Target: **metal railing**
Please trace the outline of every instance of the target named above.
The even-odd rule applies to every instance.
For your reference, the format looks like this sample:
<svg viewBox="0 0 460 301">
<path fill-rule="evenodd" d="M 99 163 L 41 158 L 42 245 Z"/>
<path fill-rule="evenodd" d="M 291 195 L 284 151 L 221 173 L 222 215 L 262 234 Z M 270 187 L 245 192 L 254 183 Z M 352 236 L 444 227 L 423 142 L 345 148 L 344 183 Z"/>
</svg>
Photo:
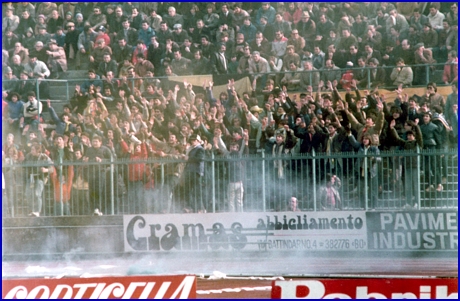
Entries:
<svg viewBox="0 0 460 301">
<path fill-rule="evenodd" d="M 458 172 L 457 149 L 446 150 L 407 152 L 383 152 L 377 157 L 352 153 L 345 153 L 328 156 L 324 153 L 303 155 L 295 154 L 280 157 L 265 154 L 234 158 L 220 157 L 210 153 L 205 157 L 205 177 L 182 174 L 179 178 L 175 173 L 185 161 L 152 158 L 144 161 L 119 160 L 95 164 L 76 162 L 53 163 L 54 167 L 49 173 L 40 173 L 41 164 L 3 164 L 6 187 L 3 197 L 3 217 L 25 217 L 31 212 L 40 212 L 40 216 L 71 215 L 92 215 L 96 207 L 106 215 L 153 213 L 177 213 L 194 211 L 221 212 L 229 211 L 231 207 L 229 200 L 239 193 L 230 184 L 230 178 L 240 180 L 244 191 L 242 195 L 242 210 L 259 212 L 288 210 L 288 201 L 293 196 L 298 199 L 300 209 L 304 211 L 335 210 L 366 210 L 442 208 L 457 208 L 458 194 Z M 335 204 L 331 200 L 327 190 L 326 179 L 327 175 L 334 175 L 341 181 L 334 184 Z M 73 169 L 73 179 L 68 178 L 71 165 Z"/>
<path fill-rule="evenodd" d="M 65 93 L 56 95 L 55 94 L 51 95 L 50 99 L 68 102 L 74 94 L 74 89 L 76 85 L 81 85 L 87 78 L 76 79 L 72 78 L 73 79 L 39 79 L 41 80 L 33 79 L 26 80 L 34 84 L 37 97 L 40 100 L 45 100 L 47 99 L 41 96 L 39 87 L 41 82 L 47 82 L 54 85 L 61 85 L 65 86 Z M 445 64 L 446 63 L 438 63 L 427 65 L 423 64 L 415 65 L 406 65 L 407 67 L 411 67 L 413 71 L 415 80 L 416 73 L 425 72 L 426 81 L 422 83 L 413 83 L 412 87 L 416 87 L 418 86 L 423 87 L 429 82 L 434 81 L 441 85 L 444 84 L 442 80 L 437 80 L 436 75 L 432 68 L 441 71 Z M 371 89 L 371 72 L 373 69 L 369 67 L 358 68 L 354 68 L 345 68 L 339 69 L 337 70 L 343 74 L 347 70 L 366 70 L 367 78 L 367 85 L 364 89 Z M 321 70 L 309 71 L 297 71 L 304 73 L 309 73 L 309 84 L 313 84 L 313 74 L 317 73 L 321 74 L 328 71 L 319 69 Z M 2 79 L 2 85 L 3 89 L 17 81 Z M 380 68 L 389 73 L 396 67 L 394 66 L 383 66 L 378 68 Z M 276 73 L 276 75 L 281 78 L 285 73 L 289 73 L 289 71 L 284 71 Z M 380 88 L 390 87 L 394 88 L 394 85 L 379 85 Z M 152 80 L 152 78 L 135 78 L 137 79 L 148 80 Z M 274 73 L 271 71 L 264 74 L 267 76 Z M 160 80 L 168 77 L 154 77 Z M 241 74 L 234 74 L 237 75 L 241 78 Z M 228 74 L 227 77 L 231 77 L 231 74 Z M 119 77 L 118 80 L 122 80 Z"/>
</svg>

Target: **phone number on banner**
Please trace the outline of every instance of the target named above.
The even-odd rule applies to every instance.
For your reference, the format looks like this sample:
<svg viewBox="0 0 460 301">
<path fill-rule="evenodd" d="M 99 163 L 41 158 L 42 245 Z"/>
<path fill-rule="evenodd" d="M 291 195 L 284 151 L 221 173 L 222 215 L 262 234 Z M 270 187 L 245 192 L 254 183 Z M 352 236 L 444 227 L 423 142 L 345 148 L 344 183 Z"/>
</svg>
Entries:
<svg viewBox="0 0 460 301">
<path fill-rule="evenodd" d="M 367 249 L 367 242 L 363 239 L 269 239 L 267 240 L 258 240 L 260 250 L 292 250 L 296 249 L 301 250 L 348 250 Z"/>
</svg>

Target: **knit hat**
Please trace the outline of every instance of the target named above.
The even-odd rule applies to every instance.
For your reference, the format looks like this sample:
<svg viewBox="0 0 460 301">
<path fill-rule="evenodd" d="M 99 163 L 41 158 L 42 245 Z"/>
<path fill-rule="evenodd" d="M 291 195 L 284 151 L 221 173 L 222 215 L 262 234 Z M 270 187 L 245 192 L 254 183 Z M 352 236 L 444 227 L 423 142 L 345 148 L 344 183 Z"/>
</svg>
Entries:
<svg viewBox="0 0 460 301">
<path fill-rule="evenodd" d="M 84 16 L 80 13 L 77 13 L 75 16 L 75 18 L 81 17 L 82 19 L 83 17 Z"/>
</svg>

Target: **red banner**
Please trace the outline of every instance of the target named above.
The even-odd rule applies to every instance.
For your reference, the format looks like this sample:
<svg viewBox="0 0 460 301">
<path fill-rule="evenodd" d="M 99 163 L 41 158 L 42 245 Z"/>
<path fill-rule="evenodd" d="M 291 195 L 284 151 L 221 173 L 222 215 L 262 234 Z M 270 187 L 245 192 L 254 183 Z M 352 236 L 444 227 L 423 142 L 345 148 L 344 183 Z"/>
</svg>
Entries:
<svg viewBox="0 0 460 301">
<path fill-rule="evenodd" d="M 109 299 L 177 299 L 196 298 L 196 277 L 193 275 L 176 275 L 174 276 L 137 276 L 115 277 L 75 278 L 47 279 L 32 278 L 30 279 L 2 279 L 2 298 L 6 299 Z"/>
<path fill-rule="evenodd" d="M 412 278 L 408 279 L 404 278 L 400 279 L 388 279 L 382 278 L 366 279 L 315 279 L 288 281 L 273 281 L 271 295 L 272 299 L 373 299 L 458 299 L 458 278 L 434 279 L 423 278 L 417 279 Z"/>
</svg>

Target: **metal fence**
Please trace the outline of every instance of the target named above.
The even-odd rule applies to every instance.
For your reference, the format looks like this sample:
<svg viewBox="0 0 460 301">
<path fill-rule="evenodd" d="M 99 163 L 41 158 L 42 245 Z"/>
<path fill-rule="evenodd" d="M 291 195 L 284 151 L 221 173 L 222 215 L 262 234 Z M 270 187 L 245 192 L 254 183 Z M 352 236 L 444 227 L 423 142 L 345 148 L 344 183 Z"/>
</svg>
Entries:
<svg viewBox="0 0 460 301">
<path fill-rule="evenodd" d="M 92 164 L 79 162 L 52 163 L 54 167 L 43 173 L 40 167 L 49 167 L 44 164 L 4 164 L 3 168 L 6 184 L 3 197 L 3 217 L 26 217 L 32 212 L 40 212 L 40 216 L 79 215 L 92 215 L 97 207 L 105 215 L 115 215 L 149 213 L 175 213 L 199 211 L 222 212 L 231 210 L 230 201 L 242 193 L 242 210 L 260 212 L 289 210 L 288 203 L 292 196 L 297 197 L 301 211 L 338 210 L 366 210 L 444 208 L 457 208 L 458 196 L 458 172 L 457 149 L 409 152 L 383 152 L 377 157 L 353 153 L 328 156 L 324 154 L 273 156 L 263 153 L 247 157 L 225 158 L 207 154 L 205 161 L 205 175 L 201 177 L 184 173 L 178 177 L 176 172 L 186 165 L 185 161 L 154 159 L 139 161 L 118 160 L 105 163 Z M 338 178 L 333 185 L 336 205 L 331 204 L 326 181 L 329 175 L 334 175 Z M 241 178 L 240 185 L 234 185 Z"/>
<path fill-rule="evenodd" d="M 76 78 L 62 79 L 28 79 L 27 81 L 32 82 L 35 88 L 35 92 L 38 100 L 46 100 L 48 97 L 52 100 L 63 100 L 68 101 L 74 94 L 75 86 L 80 85 L 87 79 L 87 75 L 83 78 L 75 79 Z M 424 64 L 418 65 L 405 65 L 412 68 L 414 76 L 413 87 L 420 86 L 424 86 L 430 82 L 435 82 L 443 85 L 442 74 L 445 63 L 437 63 L 428 65 Z M 355 68 L 343 68 L 337 70 L 343 74 L 347 70 L 365 70 L 367 75 L 367 83 L 365 88 L 370 89 L 371 87 L 371 71 L 374 69 L 369 67 L 359 68 L 353 67 Z M 60 89 L 58 93 L 52 93 L 49 95 L 43 96 L 41 92 L 40 85 L 46 83 L 54 87 L 62 87 L 62 92 Z M 319 69 L 321 70 L 309 71 L 297 71 L 303 73 L 309 73 L 309 81 L 310 85 L 314 84 L 314 73 L 319 73 L 320 75 L 324 72 L 328 72 L 330 71 Z M 3 90 L 10 90 L 17 82 L 17 80 L 9 80 L 3 79 L 2 84 Z M 389 78 L 391 72 L 396 66 L 384 66 L 378 67 L 385 71 L 387 77 Z M 283 71 L 276 73 L 276 77 L 280 80 L 285 74 L 291 71 Z M 415 82 L 416 73 L 419 77 L 422 73 L 423 75 L 424 82 Z M 378 85 L 382 88 L 395 88 L 395 86 L 391 85 Z M 152 80 L 152 78 L 136 78 L 136 79 L 148 80 Z M 271 71 L 264 75 L 272 75 L 275 73 Z M 165 79 L 168 77 L 154 77 L 157 79 Z M 239 73 L 234 75 L 241 76 Z M 230 73 L 227 77 L 231 77 Z M 335 72 L 336 70 L 331 70 Z M 119 78 L 118 80 L 123 80 Z"/>
</svg>

